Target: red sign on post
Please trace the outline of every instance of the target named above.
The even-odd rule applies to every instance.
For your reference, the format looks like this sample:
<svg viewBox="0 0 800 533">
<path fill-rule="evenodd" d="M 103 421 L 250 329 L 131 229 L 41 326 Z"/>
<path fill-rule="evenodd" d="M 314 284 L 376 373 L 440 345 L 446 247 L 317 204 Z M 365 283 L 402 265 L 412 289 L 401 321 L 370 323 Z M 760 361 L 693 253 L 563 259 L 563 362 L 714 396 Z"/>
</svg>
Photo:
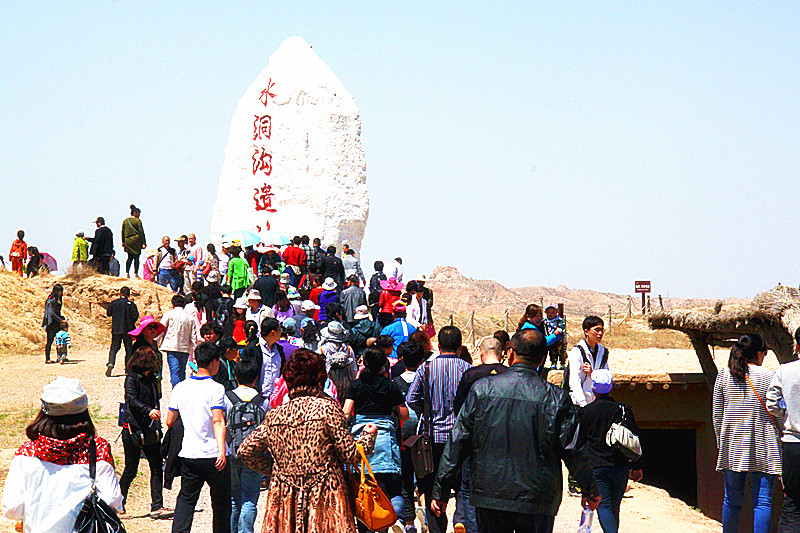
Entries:
<svg viewBox="0 0 800 533">
<path fill-rule="evenodd" d="M 646 301 L 646 294 L 651 292 L 651 283 L 648 279 L 647 281 L 635 281 L 635 293 L 641 293 L 642 297 L 642 314 L 645 315 Z"/>
</svg>

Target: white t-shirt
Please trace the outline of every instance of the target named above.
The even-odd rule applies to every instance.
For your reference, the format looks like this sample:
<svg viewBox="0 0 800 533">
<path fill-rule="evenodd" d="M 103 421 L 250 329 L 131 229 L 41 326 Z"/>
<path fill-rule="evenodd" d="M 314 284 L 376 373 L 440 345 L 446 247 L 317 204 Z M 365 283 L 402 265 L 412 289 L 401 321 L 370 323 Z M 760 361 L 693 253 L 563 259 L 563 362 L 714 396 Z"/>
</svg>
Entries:
<svg viewBox="0 0 800 533">
<path fill-rule="evenodd" d="M 194 459 L 209 458 L 216 458 L 219 452 L 214 434 L 212 409 L 217 409 L 225 411 L 225 389 L 223 385 L 216 382 L 209 376 L 192 376 L 176 385 L 173 390 L 169 405 L 170 411 L 176 411 L 180 414 L 184 428 L 182 447 L 178 457 Z"/>
<path fill-rule="evenodd" d="M 173 262 L 173 257 L 171 253 L 162 246 L 157 250 L 161 253 L 161 258 L 160 263 L 156 266 L 156 270 L 165 269 L 171 269 Z"/>
</svg>

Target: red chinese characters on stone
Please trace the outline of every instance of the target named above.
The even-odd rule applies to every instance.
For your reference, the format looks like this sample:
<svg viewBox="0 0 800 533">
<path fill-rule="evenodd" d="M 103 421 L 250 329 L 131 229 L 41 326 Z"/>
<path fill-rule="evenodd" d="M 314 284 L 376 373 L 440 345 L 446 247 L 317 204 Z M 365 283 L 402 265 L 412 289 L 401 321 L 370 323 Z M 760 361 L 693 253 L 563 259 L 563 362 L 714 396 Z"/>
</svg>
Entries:
<svg viewBox="0 0 800 533">
<path fill-rule="evenodd" d="M 259 116 L 254 114 L 254 127 L 253 140 L 261 140 L 270 139 L 271 135 L 271 117 L 268 115 Z"/>
<path fill-rule="evenodd" d="M 253 198 L 255 203 L 255 211 L 263 211 L 275 213 L 276 209 L 272 207 L 272 202 L 274 194 L 271 190 L 271 186 L 265 183 L 262 187 L 254 189 L 255 193 Z M 268 222 L 266 226 L 269 226 Z"/>
<path fill-rule="evenodd" d="M 253 157 L 252 155 L 253 166 L 252 168 L 254 176 L 259 170 L 269 177 L 272 171 L 272 155 L 268 153 L 264 147 L 255 147 Z"/>
<path fill-rule="evenodd" d="M 261 93 L 259 100 L 266 107 L 270 98 L 275 98 L 276 94 L 272 92 L 272 88 L 273 88 L 275 84 L 270 77 L 267 86 Z"/>
</svg>

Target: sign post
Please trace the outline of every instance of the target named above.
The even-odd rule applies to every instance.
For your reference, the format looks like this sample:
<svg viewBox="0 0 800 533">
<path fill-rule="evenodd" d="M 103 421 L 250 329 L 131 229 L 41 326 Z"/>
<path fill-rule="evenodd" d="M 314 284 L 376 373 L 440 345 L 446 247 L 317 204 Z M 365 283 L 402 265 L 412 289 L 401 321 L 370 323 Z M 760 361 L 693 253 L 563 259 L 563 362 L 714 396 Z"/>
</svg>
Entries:
<svg viewBox="0 0 800 533">
<path fill-rule="evenodd" d="M 646 295 L 651 292 L 651 283 L 649 280 L 645 281 L 635 281 L 635 292 L 641 294 L 642 298 L 642 315 L 646 314 Z"/>
</svg>

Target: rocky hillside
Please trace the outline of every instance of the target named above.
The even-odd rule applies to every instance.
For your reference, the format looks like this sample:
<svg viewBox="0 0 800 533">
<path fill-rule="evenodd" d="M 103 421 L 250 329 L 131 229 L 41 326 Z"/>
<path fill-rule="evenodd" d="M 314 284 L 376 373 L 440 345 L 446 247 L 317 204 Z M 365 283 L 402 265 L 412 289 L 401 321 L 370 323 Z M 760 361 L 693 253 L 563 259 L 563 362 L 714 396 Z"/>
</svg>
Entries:
<svg viewBox="0 0 800 533">
<path fill-rule="evenodd" d="M 29 279 L 22 279 L 8 272 L 0 272 L 0 322 L 3 326 L 0 330 L 0 350 L 5 352 L 30 353 L 43 353 L 45 334 L 41 324 L 45 301 L 54 283 L 60 283 L 64 288 L 64 299 L 62 313 L 70 324 L 70 334 L 75 348 L 105 346 L 110 337 L 110 320 L 106 315 L 106 308 L 111 301 L 119 296 L 119 289 L 125 285 L 130 286 L 132 299 L 136 302 L 141 316 L 152 315 L 159 317 L 171 307 L 170 302 L 172 294 L 169 290 L 150 282 L 97 275 L 82 277 L 67 276 L 59 277 L 51 276 Z"/>
</svg>

